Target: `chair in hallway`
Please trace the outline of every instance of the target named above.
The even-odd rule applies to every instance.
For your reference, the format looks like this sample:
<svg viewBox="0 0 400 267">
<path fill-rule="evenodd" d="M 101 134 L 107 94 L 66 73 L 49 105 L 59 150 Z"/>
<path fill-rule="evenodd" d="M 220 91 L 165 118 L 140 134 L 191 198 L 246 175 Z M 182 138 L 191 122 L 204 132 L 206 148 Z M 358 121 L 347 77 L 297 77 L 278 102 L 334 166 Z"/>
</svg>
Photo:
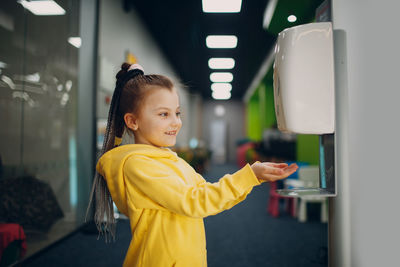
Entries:
<svg viewBox="0 0 400 267">
<path fill-rule="evenodd" d="M 21 225 L 14 223 L 0 223 L 0 267 L 10 266 L 16 262 L 20 259 L 25 255 L 27 249 L 26 238 L 25 233 Z"/>
<path fill-rule="evenodd" d="M 280 194 L 276 193 L 276 189 L 278 189 L 278 183 L 276 182 L 270 182 L 269 185 L 269 196 L 267 208 L 267 212 L 272 216 L 274 217 L 278 217 L 280 213 L 280 200 L 284 198 L 285 204 L 285 209 L 292 217 L 296 217 L 297 215 L 297 199 L 293 197 L 278 195 Z"/>
<path fill-rule="evenodd" d="M 320 203 L 321 207 L 320 212 L 320 218 L 321 222 L 328 222 L 328 211 L 327 198 L 323 196 L 301 196 L 300 201 L 298 213 L 298 220 L 301 222 L 307 222 L 307 203 Z M 309 188 L 315 188 L 319 187 L 319 166 L 304 166 L 298 169 L 299 175 L 299 179 L 303 184 L 304 187 Z"/>
</svg>

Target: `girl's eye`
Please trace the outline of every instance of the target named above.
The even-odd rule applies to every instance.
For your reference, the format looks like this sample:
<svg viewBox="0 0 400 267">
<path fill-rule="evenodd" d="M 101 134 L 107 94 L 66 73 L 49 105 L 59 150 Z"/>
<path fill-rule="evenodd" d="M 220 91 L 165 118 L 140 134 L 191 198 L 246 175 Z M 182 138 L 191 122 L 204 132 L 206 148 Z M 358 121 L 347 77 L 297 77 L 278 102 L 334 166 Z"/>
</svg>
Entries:
<svg viewBox="0 0 400 267">
<path fill-rule="evenodd" d="M 176 115 L 178 117 L 182 116 L 181 115 L 181 112 L 177 112 Z"/>
<path fill-rule="evenodd" d="M 162 113 L 160 113 L 160 116 L 165 117 L 169 116 L 168 115 L 168 113 L 166 112 Z"/>
</svg>

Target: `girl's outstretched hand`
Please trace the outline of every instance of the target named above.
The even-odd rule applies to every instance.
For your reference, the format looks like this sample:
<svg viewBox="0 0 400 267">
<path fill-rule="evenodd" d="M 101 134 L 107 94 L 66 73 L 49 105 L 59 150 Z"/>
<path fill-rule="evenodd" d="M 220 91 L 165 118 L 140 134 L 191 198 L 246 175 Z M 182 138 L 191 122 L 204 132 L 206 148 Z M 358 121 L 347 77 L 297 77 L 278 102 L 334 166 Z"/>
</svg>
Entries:
<svg viewBox="0 0 400 267">
<path fill-rule="evenodd" d="M 257 178 L 261 180 L 265 180 L 269 182 L 271 182 L 279 180 L 286 178 L 295 172 L 298 168 L 297 164 L 293 163 L 294 164 L 289 165 L 285 163 L 278 163 L 260 162 L 256 162 L 251 165 L 252 169 Z"/>
</svg>

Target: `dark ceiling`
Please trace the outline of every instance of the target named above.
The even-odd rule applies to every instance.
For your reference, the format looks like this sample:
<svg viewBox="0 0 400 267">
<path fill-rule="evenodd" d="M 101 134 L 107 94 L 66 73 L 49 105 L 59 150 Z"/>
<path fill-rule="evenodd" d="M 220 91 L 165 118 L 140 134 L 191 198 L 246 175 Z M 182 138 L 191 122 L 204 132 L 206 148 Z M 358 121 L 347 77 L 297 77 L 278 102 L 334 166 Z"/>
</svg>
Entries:
<svg viewBox="0 0 400 267">
<path fill-rule="evenodd" d="M 235 59 L 235 67 L 231 71 L 234 77 L 232 84 L 232 99 L 241 99 L 249 86 L 264 60 L 274 44 L 276 37 L 262 28 L 263 16 L 268 0 L 259 0 L 243 1 L 240 13 L 203 13 L 201 0 L 170 1 L 164 0 L 124 0 L 124 8 L 127 12 L 133 7 L 141 17 L 182 80 L 191 92 L 197 92 L 207 99 L 211 98 L 211 82 L 209 78 L 211 71 L 208 66 L 208 59 L 212 57 L 231 57 Z M 211 34 L 218 35 L 235 35 L 239 38 L 237 47 L 232 49 L 213 49 L 207 48 L 205 42 L 206 36 Z"/>
</svg>

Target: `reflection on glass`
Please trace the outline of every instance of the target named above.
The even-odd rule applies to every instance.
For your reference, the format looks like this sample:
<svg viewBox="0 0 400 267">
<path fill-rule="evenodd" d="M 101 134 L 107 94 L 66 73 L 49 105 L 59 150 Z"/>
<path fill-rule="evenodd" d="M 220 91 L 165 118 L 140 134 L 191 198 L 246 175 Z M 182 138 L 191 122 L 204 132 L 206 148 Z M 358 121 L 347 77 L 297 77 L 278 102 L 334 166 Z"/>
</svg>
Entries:
<svg viewBox="0 0 400 267">
<path fill-rule="evenodd" d="M 0 221 L 17 223 L 22 226 L 27 238 L 27 252 L 25 257 L 29 256 L 72 231 L 78 226 L 75 209 L 77 201 L 76 154 L 76 131 L 78 60 L 78 49 L 67 42 L 69 36 L 79 36 L 79 1 L 67 0 L 56 0 L 59 7 L 65 11 L 63 16 L 38 16 L 27 10 L 26 4 L 34 4 L 34 2 L 27 2 L 23 5 L 13 0 L 1 0 L 0 5 L 0 118 L 2 124 L 0 128 L 0 183 L 21 184 L 18 188 L 24 188 L 28 183 L 34 183 L 47 192 L 45 202 L 54 207 L 51 214 L 45 214 L 39 203 L 29 210 L 39 210 L 36 221 L 41 223 L 32 224 L 25 214 L 16 214 L 12 219 L 4 211 L 0 213 Z M 0 197 L 12 194 L 9 190 Z M 30 203 L 23 203 L 25 209 Z M 40 221 L 41 216 L 47 220 Z M 45 193 L 36 195 L 43 197 Z"/>
<path fill-rule="evenodd" d="M 52 0 L 29 1 L 24 0 L 19 0 L 18 3 L 19 3 L 25 8 L 31 12 L 32 14 L 40 16 L 59 15 L 63 15 L 65 14 L 65 10 L 54 1 Z"/>
</svg>

